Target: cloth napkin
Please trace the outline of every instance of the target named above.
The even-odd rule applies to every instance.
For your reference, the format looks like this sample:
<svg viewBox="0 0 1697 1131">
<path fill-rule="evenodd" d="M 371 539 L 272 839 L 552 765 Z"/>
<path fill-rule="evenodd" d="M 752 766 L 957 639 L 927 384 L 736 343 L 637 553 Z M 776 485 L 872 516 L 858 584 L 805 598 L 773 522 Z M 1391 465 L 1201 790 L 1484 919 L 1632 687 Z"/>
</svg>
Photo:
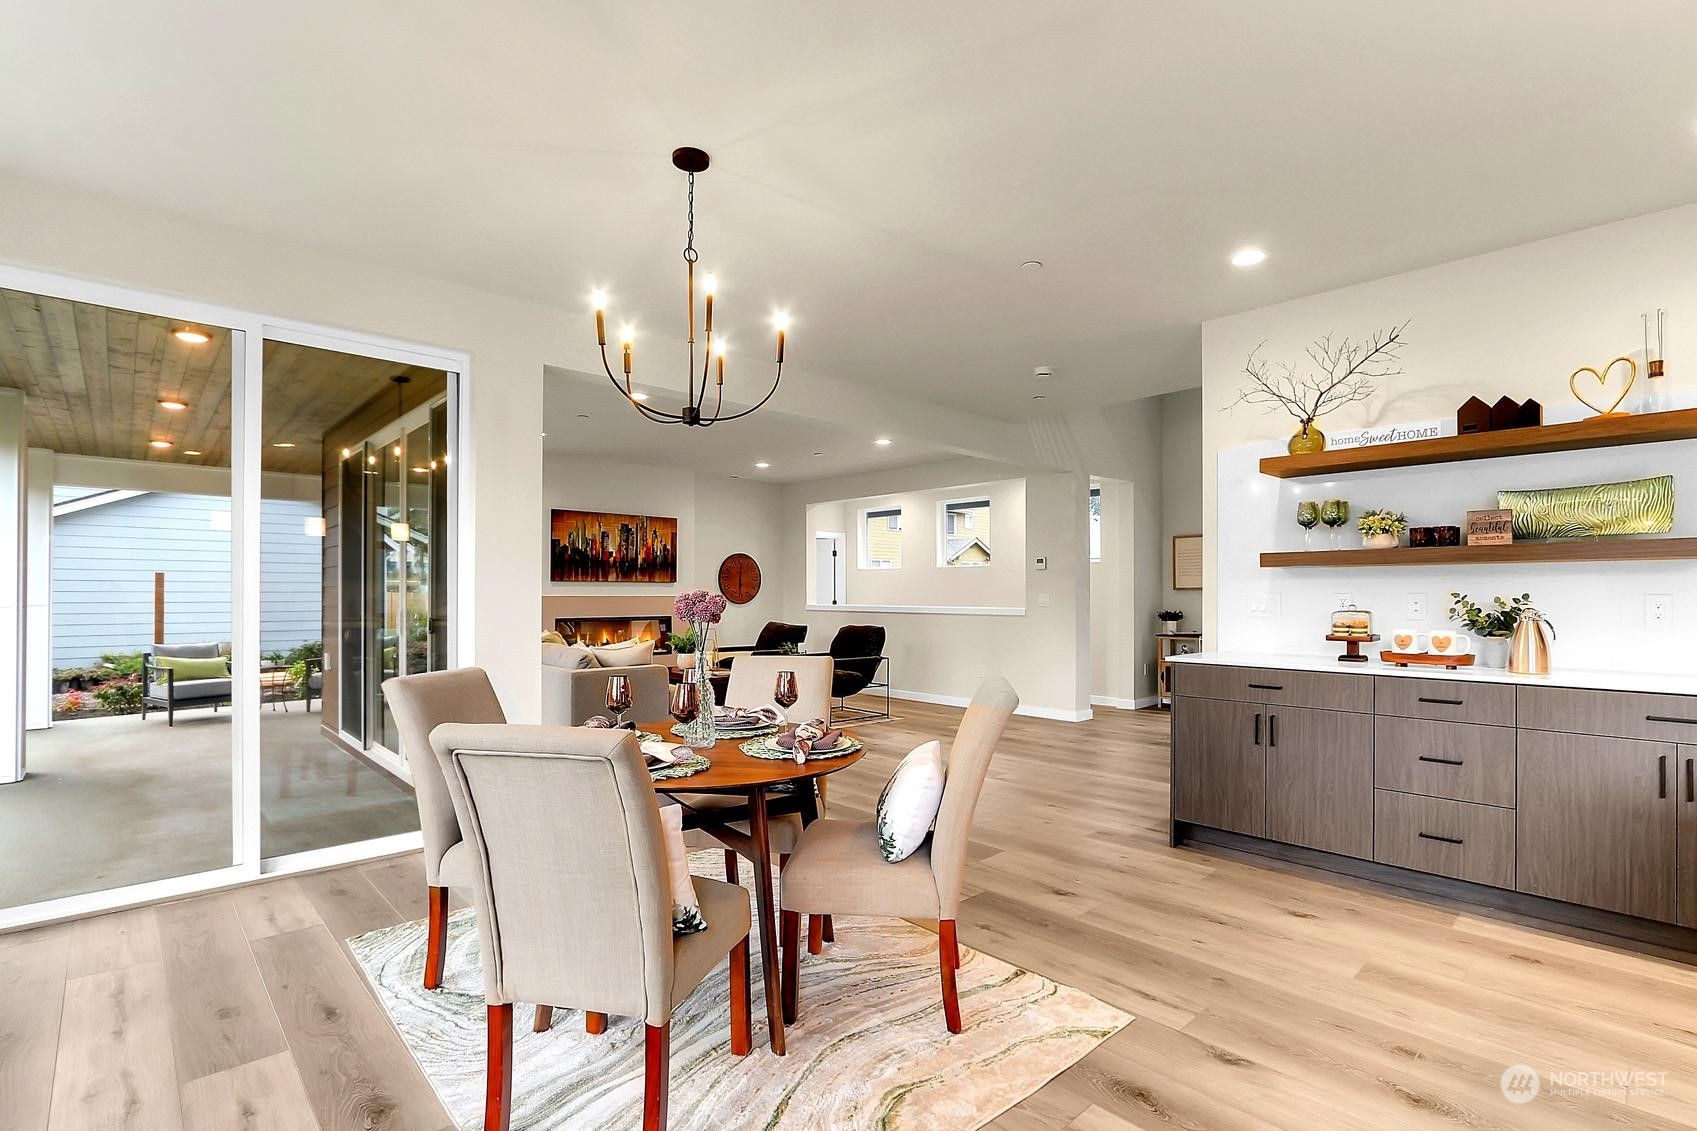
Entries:
<svg viewBox="0 0 1697 1131">
<path fill-rule="evenodd" d="M 833 729 L 822 719 L 816 719 L 786 729 L 774 738 L 774 744 L 781 749 L 791 752 L 797 763 L 805 763 L 812 750 L 833 750 L 839 743 L 843 733 L 838 729 Z"/>
<path fill-rule="evenodd" d="M 775 724 L 780 721 L 781 715 L 774 707 L 742 708 L 720 707 L 715 707 L 714 715 L 715 722 L 735 726 L 741 725 L 754 726 Z"/>
<path fill-rule="evenodd" d="M 656 740 L 649 740 L 641 743 L 641 750 L 651 767 L 671 765 L 680 757 L 688 752 L 687 747 Z"/>
</svg>

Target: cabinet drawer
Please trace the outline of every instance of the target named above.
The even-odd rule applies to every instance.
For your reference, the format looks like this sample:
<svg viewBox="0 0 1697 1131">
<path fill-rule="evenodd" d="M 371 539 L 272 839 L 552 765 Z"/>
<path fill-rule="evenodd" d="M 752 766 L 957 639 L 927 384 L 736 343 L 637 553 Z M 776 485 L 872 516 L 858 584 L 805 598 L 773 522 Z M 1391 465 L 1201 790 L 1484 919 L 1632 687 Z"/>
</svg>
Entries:
<svg viewBox="0 0 1697 1131">
<path fill-rule="evenodd" d="M 1515 885 L 1515 811 L 1451 800 L 1377 790 L 1375 796 L 1375 860 L 1382 863 L 1511 890 Z"/>
<path fill-rule="evenodd" d="M 1242 702 L 1370 713 L 1373 709 L 1373 678 L 1358 675 L 1277 669 L 1179 663 L 1173 669 L 1174 687 L 1177 694 Z"/>
<path fill-rule="evenodd" d="M 1516 755 L 1515 732 L 1512 728 L 1381 716 L 1375 720 L 1375 784 L 1379 789 L 1513 808 L 1516 800 Z"/>
<path fill-rule="evenodd" d="M 1518 688 L 1518 726 L 1523 729 L 1673 742 L 1697 742 L 1697 696 L 1590 690 L 1551 687 L 1525 686 Z"/>
<path fill-rule="evenodd" d="M 1376 677 L 1376 710 L 1379 714 L 1422 719 L 1483 724 L 1512 727 L 1516 720 L 1516 702 L 1515 687 L 1508 685 L 1441 680 L 1417 677 L 1382 677 Z"/>
</svg>

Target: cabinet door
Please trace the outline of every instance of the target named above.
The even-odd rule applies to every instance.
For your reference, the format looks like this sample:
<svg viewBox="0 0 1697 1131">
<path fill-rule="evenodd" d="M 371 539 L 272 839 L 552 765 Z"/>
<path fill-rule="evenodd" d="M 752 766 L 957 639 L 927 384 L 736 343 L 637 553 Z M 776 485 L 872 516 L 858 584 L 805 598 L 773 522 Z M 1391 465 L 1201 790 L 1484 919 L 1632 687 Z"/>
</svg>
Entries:
<svg viewBox="0 0 1697 1131">
<path fill-rule="evenodd" d="M 1683 770 L 1677 744 L 1521 730 L 1518 737 L 1517 889 L 1524 892 L 1662 921 L 1675 921 L 1677 798 L 1683 796 Z"/>
<path fill-rule="evenodd" d="M 1265 726 L 1266 708 L 1252 704 L 1191 698 L 1181 695 L 1174 701 L 1172 725 L 1173 776 L 1173 814 L 1179 820 L 1254 836 L 1264 836 L 1265 800 L 1264 754 L 1260 736 Z"/>
<path fill-rule="evenodd" d="M 1678 923 L 1688 927 L 1697 927 L 1697 744 L 1683 744 L 1678 747 L 1677 803 L 1678 813 Z"/>
<path fill-rule="evenodd" d="M 1374 721 L 1372 715 L 1311 709 L 1275 707 L 1266 724 L 1266 837 L 1274 840 L 1365 859 L 1373 857 L 1373 825 Z"/>
</svg>

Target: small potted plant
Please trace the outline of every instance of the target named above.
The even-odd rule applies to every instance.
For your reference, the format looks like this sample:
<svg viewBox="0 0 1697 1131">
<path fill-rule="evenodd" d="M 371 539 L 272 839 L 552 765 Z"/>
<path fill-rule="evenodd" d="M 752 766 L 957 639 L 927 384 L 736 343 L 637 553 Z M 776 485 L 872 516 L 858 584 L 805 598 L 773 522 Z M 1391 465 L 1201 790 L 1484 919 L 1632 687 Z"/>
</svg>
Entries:
<svg viewBox="0 0 1697 1131">
<path fill-rule="evenodd" d="M 1359 516 L 1357 524 L 1362 538 L 1362 547 L 1370 549 L 1382 549 L 1397 548 L 1402 534 L 1408 527 L 1406 515 L 1385 509 L 1372 509 Z"/>
<path fill-rule="evenodd" d="M 1479 639 L 1479 652 L 1481 664 L 1486 667 L 1501 668 L 1506 666 L 1510 639 L 1523 613 L 1534 608 L 1528 594 L 1507 598 L 1496 596 L 1488 606 L 1481 607 L 1461 592 L 1451 592 L 1452 604 L 1449 611 L 1449 619 L 1464 625 L 1468 631 Z"/>
<path fill-rule="evenodd" d="M 1170 633 L 1178 632 L 1185 615 L 1182 611 L 1172 610 L 1162 610 L 1157 613 L 1157 617 L 1161 632 Z"/>
<path fill-rule="evenodd" d="M 695 653 L 697 646 L 697 636 L 693 626 L 680 631 L 673 631 L 669 637 L 669 643 L 673 653 L 673 665 L 681 670 L 687 670 L 694 665 Z"/>
</svg>

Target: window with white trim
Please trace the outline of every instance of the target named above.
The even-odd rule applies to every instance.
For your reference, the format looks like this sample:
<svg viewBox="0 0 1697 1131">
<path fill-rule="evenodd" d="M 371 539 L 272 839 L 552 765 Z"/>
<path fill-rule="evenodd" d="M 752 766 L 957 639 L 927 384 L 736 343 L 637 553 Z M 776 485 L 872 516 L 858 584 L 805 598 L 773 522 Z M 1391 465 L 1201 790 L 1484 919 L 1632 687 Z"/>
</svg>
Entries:
<svg viewBox="0 0 1697 1131">
<path fill-rule="evenodd" d="M 881 508 L 862 512 L 860 566 L 864 569 L 899 569 L 901 565 L 901 549 L 902 513 L 900 508 Z"/>
<path fill-rule="evenodd" d="M 991 563 L 991 512 L 989 498 L 981 497 L 947 501 L 940 505 L 940 528 L 939 565 L 946 568 L 983 566 Z"/>
</svg>

